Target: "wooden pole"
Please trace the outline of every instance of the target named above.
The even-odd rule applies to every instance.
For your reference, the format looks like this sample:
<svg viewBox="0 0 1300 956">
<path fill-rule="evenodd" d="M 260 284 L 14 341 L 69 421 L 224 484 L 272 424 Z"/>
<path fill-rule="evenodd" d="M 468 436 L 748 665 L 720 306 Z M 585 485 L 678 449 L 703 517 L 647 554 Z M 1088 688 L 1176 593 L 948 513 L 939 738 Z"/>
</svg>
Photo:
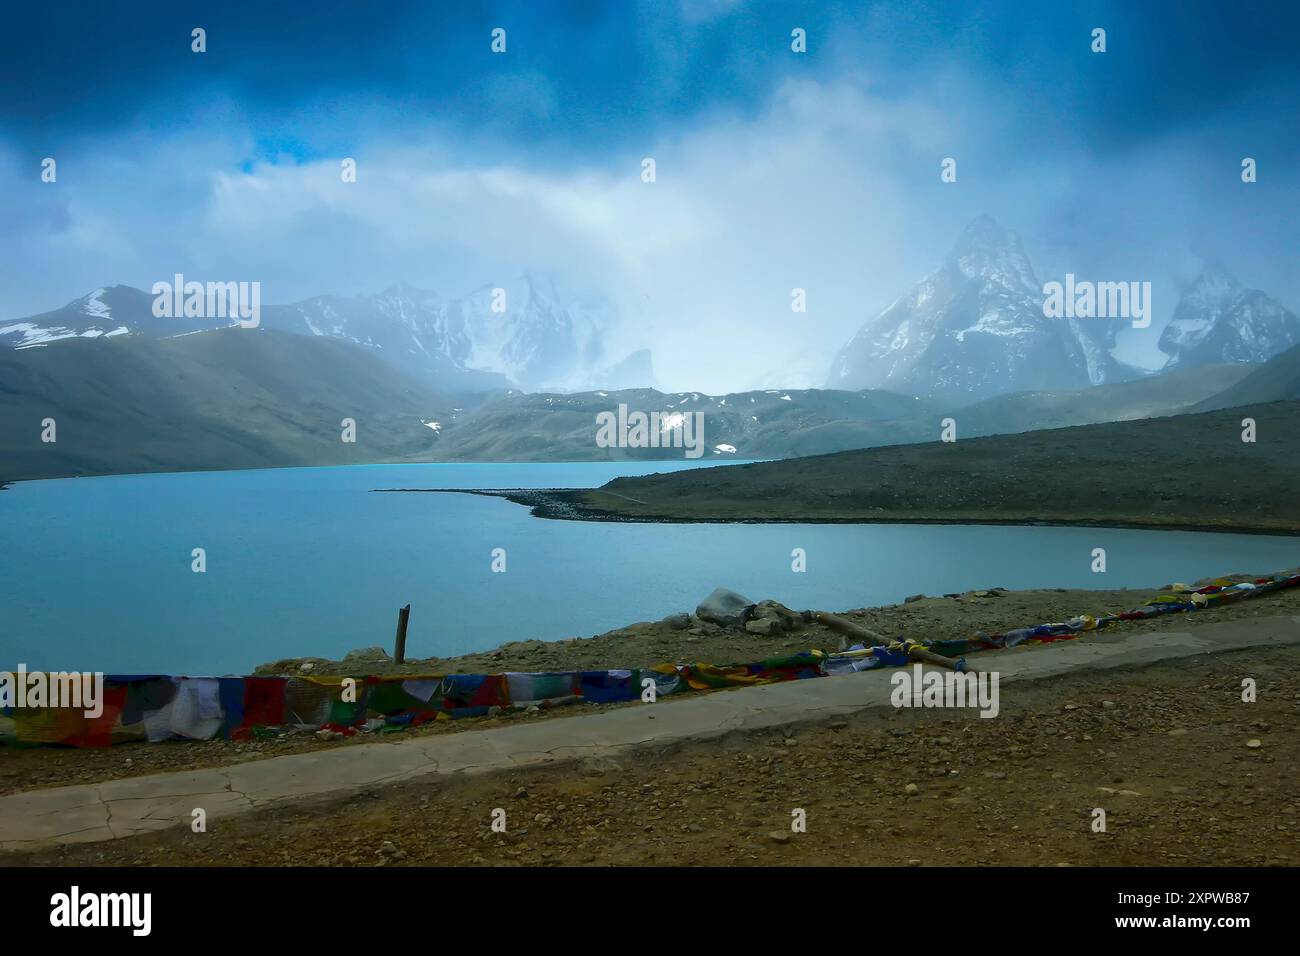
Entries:
<svg viewBox="0 0 1300 956">
<path fill-rule="evenodd" d="M 812 615 L 815 620 L 832 630 L 868 645 L 887 646 L 894 641 L 879 633 L 827 612 L 815 611 Z M 919 646 L 914 646 L 909 653 L 910 658 L 927 662 L 953 670 L 957 670 L 957 661 Z"/>
<path fill-rule="evenodd" d="M 919 647 L 913 647 L 909 653 L 911 659 L 923 661 L 952 670 L 958 670 L 958 660 L 940 655 L 930 650 Z M 979 673 L 973 669 L 967 666 L 964 672 L 971 673 Z"/>
<path fill-rule="evenodd" d="M 395 643 L 395 652 L 394 657 L 395 663 L 400 664 L 404 663 L 408 622 L 410 613 L 410 604 L 399 609 L 398 619 Z"/>
</svg>

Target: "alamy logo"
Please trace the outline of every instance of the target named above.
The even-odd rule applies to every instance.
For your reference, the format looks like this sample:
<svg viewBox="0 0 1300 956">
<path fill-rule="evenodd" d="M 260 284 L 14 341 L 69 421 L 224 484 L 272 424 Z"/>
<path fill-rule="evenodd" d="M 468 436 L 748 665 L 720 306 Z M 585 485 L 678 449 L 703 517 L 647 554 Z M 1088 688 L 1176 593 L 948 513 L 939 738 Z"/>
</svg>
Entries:
<svg viewBox="0 0 1300 956">
<path fill-rule="evenodd" d="M 924 669 L 919 663 L 909 669 L 904 668 L 891 675 L 891 704 L 897 708 L 913 707 L 922 708 L 954 708 L 958 707 L 979 708 L 981 718 L 997 717 L 999 710 L 999 672 L 942 672 Z"/>
<path fill-rule="evenodd" d="M 28 672 L 24 664 L 19 664 L 17 672 L 0 671 L 0 708 L 82 708 L 85 718 L 96 719 L 103 714 L 103 694 L 104 674 L 100 672 Z"/>
<path fill-rule="evenodd" d="M 1131 318 L 1133 328 L 1147 328 L 1151 321 L 1151 281 L 1106 282 L 1076 281 L 1073 273 L 1067 273 L 1064 284 L 1054 281 L 1046 283 L 1043 288 L 1044 300 L 1043 313 L 1046 318 Z"/>
<path fill-rule="evenodd" d="M 154 317 L 232 318 L 245 328 L 256 328 L 260 323 L 260 282 L 209 282 L 205 284 L 195 281 L 186 282 L 182 274 L 175 274 L 173 284 L 163 281 L 155 282 L 150 291 L 155 297 L 152 308 Z"/>
<path fill-rule="evenodd" d="M 75 884 L 68 893 L 56 893 L 51 898 L 50 926 L 64 928 L 87 927 L 130 927 L 136 937 L 148 936 L 151 931 L 151 893 L 82 893 Z"/>
<path fill-rule="evenodd" d="M 617 412 L 603 411 L 596 415 L 597 430 L 596 445 L 602 448 L 684 448 L 686 459 L 699 459 L 704 453 L 704 412 L 629 412 L 627 404 L 619 404 Z"/>
</svg>

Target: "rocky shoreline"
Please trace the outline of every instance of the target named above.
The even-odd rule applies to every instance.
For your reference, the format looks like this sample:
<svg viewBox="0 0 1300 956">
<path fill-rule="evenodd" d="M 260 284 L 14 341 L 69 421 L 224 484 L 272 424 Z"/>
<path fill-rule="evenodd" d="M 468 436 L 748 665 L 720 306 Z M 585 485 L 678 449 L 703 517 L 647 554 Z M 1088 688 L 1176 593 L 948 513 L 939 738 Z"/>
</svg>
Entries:
<svg viewBox="0 0 1300 956">
<path fill-rule="evenodd" d="M 579 497 L 585 489 L 464 489 L 442 488 L 373 488 L 372 493 L 412 493 L 467 494 L 505 499 L 532 508 L 531 514 L 536 517 L 569 520 L 580 520 L 639 521 L 648 519 L 625 518 L 610 512 L 604 512 L 582 506 Z"/>
</svg>

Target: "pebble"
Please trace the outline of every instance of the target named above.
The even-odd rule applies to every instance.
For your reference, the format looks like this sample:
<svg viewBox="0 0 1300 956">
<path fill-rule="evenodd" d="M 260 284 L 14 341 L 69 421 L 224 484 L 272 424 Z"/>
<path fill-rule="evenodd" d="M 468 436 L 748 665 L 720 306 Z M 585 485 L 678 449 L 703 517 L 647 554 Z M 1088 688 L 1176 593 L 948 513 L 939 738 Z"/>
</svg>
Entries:
<svg viewBox="0 0 1300 956">
<path fill-rule="evenodd" d="M 908 783 L 905 788 L 905 793 L 911 796 L 919 793 L 919 787 L 914 783 Z"/>
<path fill-rule="evenodd" d="M 1245 743 L 1248 748 L 1255 749 L 1262 747 L 1262 741 L 1256 738 L 1252 738 Z"/>
<path fill-rule="evenodd" d="M 788 843 L 791 837 L 790 832 L 780 831 L 772 831 L 768 833 L 768 839 L 773 842 L 783 844 Z"/>
</svg>

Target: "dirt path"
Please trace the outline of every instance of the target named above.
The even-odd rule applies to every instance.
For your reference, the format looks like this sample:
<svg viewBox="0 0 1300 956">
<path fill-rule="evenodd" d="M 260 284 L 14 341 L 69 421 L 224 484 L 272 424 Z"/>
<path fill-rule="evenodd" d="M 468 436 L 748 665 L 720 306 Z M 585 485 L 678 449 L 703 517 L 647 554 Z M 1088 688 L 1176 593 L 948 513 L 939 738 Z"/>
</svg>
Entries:
<svg viewBox="0 0 1300 956">
<path fill-rule="evenodd" d="M 1128 673 L 1079 674 L 1004 688 L 1001 717 L 989 720 L 948 711 L 888 711 L 803 727 L 792 736 L 753 734 L 595 765 L 568 765 L 524 774 L 470 777 L 435 789 L 419 781 L 368 791 L 345 800 L 281 807 L 214 822 L 204 835 L 180 829 L 138 838 L 0 857 L 2 864 L 39 865 L 627 865 L 650 864 L 779 865 L 834 864 L 907 865 L 1297 865 L 1300 850 L 1300 648 L 1250 651 L 1166 662 Z M 1258 682 L 1258 703 L 1241 702 L 1241 680 L 1249 675 Z M 489 825 L 494 808 L 506 811 L 507 833 L 493 833 Z M 1107 812 L 1107 833 L 1092 832 L 1092 811 L 1100 806 Z M 807 832 L 790 833 L 791 810 L 807 812 Z"/>
<path fill-rule="evenodd" d="M 418 660 L 399 666 L 387 661 L 362 665 L 317 660 L 313 673 L 478 673 L 511 670 L 561 670 L 650 665 L 667 661 L 747 662 L 809 648 L 836 649 L 840 636 L 814 624 L 794 633 L 769 637 L 710 628 L 678 630 L 661 621 L 639 623 L 600 635 L 558 642 L 514 642 L 497 650 L 454 658 Z M 324 742 L 307 733 L 246 742 L 210 741 L 174 741 L 158 744 L 134 743 L 99 749 L 0 747 L 0 794 L 206 767 L 218 767 L 249 760 L 395 739 L 387 733 Z M 968 636 L 977 632 L 995 633 L 1019 626 L 1063 619 L 1080 612 L 1100 613 L 1137 607 L 1160 588 L 1149 589 L 1012 591 L 929 598 L 914 602 L 845 612 L 850 619 L 888 635 L 917 635 L 932 639 Z M 1135 641 L 1154 631 L 1195 627 L 1207 623 L 1300 612 L 1299 588 L 1255 600 L 1146 622 L 1128 622 L 1113 631 Z M 563 719 L 606 705 L 583 704 L 532 713 L 507 711 L 496 717 L 434 722 L 405 732 L 401 736 L 471 732 L 512 722 Z M 302 659 L 280 661 L 261 670 L 270 673 L 298 673 Z M 665 704 L 689 697 L 665 697 Z"/>
</svg>

